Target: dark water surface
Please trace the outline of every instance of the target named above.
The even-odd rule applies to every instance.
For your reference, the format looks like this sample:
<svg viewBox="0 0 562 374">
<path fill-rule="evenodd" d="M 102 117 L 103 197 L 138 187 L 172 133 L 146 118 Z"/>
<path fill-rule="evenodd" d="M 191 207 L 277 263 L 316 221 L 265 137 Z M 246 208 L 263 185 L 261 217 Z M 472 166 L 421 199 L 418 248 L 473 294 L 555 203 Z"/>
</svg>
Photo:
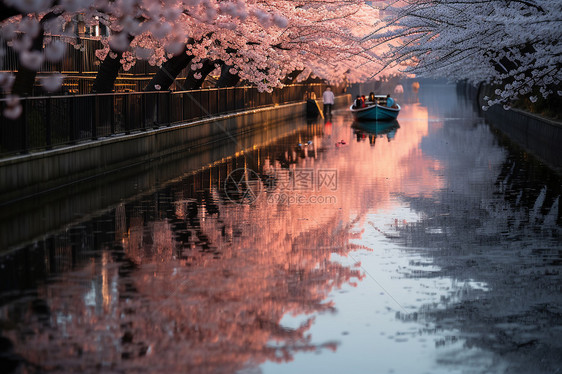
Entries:
<svg viewBox="0 0 562 374">
<path fill-rule="evenodd" d="M 0 257 L 0 372 L 286 373 L 557 373 L 562 368 L 562 216 L 560 206 L 561 178 L 497 134 L 479 117 L 470 101 L 458 95 L 453 85 L 422 84 L 418 94 L 407 90 L 398 122 L 387 124 L 354 124 L 346 110 L 337 111 L 331 121 L 291 123 L 270 126 L 232 142 L 228 141 L 135 171 L 55 196 L 34 199 L 4 210 L 1 219 L 2 243 L 11 243 Z"/>
</svg>

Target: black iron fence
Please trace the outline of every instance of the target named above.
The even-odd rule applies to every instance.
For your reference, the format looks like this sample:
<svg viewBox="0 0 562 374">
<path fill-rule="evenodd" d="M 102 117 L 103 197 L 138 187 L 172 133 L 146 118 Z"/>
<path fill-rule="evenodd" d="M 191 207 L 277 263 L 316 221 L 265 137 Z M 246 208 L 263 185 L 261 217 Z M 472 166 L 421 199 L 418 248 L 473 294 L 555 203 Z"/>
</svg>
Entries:
<svg viewBox="0 0 562 374">
<path fill-rule="evenodd" d="M 301 101 L 309 97 L 312 91 L 319 98 L 324 90 L 325 84 L 297 84 L 278 89 L 274 89 L 272 93 L 259 92 L 256 87 L 239 87 L 216 89 L 206 89 L 189 91 L 143 92 L 58 96 L 29 97 L 21 99 L 22 113 L 15 121 L 0 115 L 0 157 L 33 151 L 49 149 L 54 147 L 139 131 L 171 125 L 221 114 L 267 106 Z M 0 112 L 6 107 L 6 99 L 1 99 L 0 104 Z"/>
</svg>

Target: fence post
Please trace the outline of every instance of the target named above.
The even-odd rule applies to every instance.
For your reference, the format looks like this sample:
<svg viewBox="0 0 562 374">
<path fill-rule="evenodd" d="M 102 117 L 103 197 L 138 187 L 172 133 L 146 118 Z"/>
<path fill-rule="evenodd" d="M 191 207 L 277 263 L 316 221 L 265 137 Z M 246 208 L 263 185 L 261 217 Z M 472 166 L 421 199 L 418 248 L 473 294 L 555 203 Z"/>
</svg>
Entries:
<svg viewBox="0 0 562 374">
<path fill-rule="evenodd" d="M 46 130 L 46 147 L 47 149 L 51 149 L 52 143 L 52 131 L 51 110 L 51 99 L 49 96 L 46 100 L 46 113 L 45 117 L 46 125 L 45 132 Z"/>
<path fill-rule="evenodd" d="M 236 92 L 235 97 L 235 101 L 237 106 L 237 110 L 244 109 L 244 103 L 245 103 L 244 99 L 245 87 L 240 87 Z M 240 99 L 240 96 L 242 96 L 242 99 Z"/>
<path fill-rule="evenodd" d="M 227 111 L 231 112 L 232 110 L 229 105 L 231 104 L 228 101 L 228 91 L 230 91 L 234 89 L 235 88 L 229 87 L 224 92 L 224 101 L 225 101 L 224 105 Z"/>
<path fill-rule="evenodd" d="M 146 101 L 145 96 L 146 98 L 146 93 L 141 93 L 141 117 L 142 115 L 141 122 L 141 129 L 142 131 L 146 131 Z"/>
<path fill-rule="evenodd" d="M 172 92 L 171 90 L 167 92 L 168 102 L 168 125 L 166 126 L 171 126 L 172 124 Z"/>
<path fill-rule="evenodd" d="M 69 129 L 69 141 L 70 143 L 74 143 L 76 139 L 76 132 L 75 125 L 74 116 L 76 101 L 76 97 L 72 96 L 68 97 L 69 103 L 69 112 L 67 128 Z"/>
<path fill-rule="evenodd" d="M 115 98 L 116 98 L 113 94 L 111 97 L 110 120 L 110 134 L 113 135 L 115 134 L 115 114 L 114 116 L 115 110 Z"/>
<path fill-rule="evenodd" d="M 208 117 L 212 116 L 213 113 L 211 113 L 211 104 L 210 106 L 212 90 L 210 89 L 207 90 L 207 94 L 206 111 L 207 109 L 206 117 Z"/>
<path fill-rule="evenodd" d="M 122 108 L 123 125 L 125 130 L 125 134 L 129 134 L 130 133 L 129 102 L 129 95 L 125 93 L 122 97 L 122 101 L 123 109 Z"/>
<path fill-rule="evenodd" d="M 92 137 L 91 135 L 92 140 L 98 139 L 97 138 L 97 129 L 99 122 L 99 96 L 96 94 L 94 97 L 94 112 L 92 125 L 91 132 Z"/>
<path fill-rule="evenodd" d="M 157 92 L 152 96 L 156 99 L 152 101 L 156 102 L 155 103 L 155 109 L 156 115 L 152 117 L 153 121 L 152 126 L 153 129 L 158 129 L 159 125 L 158 122 L 160 119 L 161 113 L 161 109 L 159 91 L 155 91 Z"/>
<path fill-rule="evenodd" d="M 28 99 L 24 99 L 21 104 L 22 106 L 22 112 L 21 116 L 23 120 L 22 119 L 21 134 L 21 141 L 20 145 L 22 153 L 27 153 L 27 110 L 28 104 L 27 106 Z"/>
<path fill-rule="evenodd" d="M 220 103 L 221 105 L 220 98 L 221 94 L 220 90 L 224 90 L 224 88 L 220 88 L 215 91 L 215 113 L 213 113 L 214 115 L 221 114 L 222 112 L 219 107 Z"/>
</svg>

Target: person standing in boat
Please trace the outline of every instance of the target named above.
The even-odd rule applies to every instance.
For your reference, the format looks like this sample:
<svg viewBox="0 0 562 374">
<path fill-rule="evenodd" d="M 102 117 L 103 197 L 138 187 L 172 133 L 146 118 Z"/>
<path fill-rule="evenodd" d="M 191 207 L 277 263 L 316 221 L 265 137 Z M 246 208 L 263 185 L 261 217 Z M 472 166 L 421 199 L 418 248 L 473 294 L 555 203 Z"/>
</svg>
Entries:
<svg viewBox="0 0 562 374">
<path fill-rule="evenodd" d="M 332 106 L 334 105 L 335 98 L 330 86 L 328 86 L 324 92 L 323 95 L 323 101 L 324 105 L 323 112 L 324 110 L 324 115 L 331 115 Z"/>
<path fill-rule="evenodd" d="M 362 107 L 362 103 L 361 96 L 359 95 L 357 95 L 355 100 L 354 103 L 354 108 L 360 108 Z"/>
<path fill-rule="evenodd" d="M 391 95 L 387 95 L 387 101 L 386 106 L 390 108 L 394 108 L 396 107 L 395 105 L 395 101 L 394 99 L 389 96 Z"/>
</svg>

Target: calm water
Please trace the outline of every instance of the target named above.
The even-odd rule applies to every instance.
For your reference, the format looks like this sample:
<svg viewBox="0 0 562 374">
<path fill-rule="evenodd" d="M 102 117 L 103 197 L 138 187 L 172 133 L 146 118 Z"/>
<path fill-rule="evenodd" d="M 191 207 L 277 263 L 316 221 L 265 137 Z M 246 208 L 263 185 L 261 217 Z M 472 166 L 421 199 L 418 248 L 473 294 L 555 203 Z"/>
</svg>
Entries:
<svg viewBox="0 0 562 374">
<path fill-rule="evenodd" d="M 562 256 L 561 178 L 493 132 L 476 113 L 471 102 L 457 95 L 454 85 L 422 85 L 418 93 L 406 92 L 398 122 L 384 126 L 355 124 L 344 110 L 336 112 L 331 121 L 292 123 L 267 127 L 231 144 L 226 140 L 213 148 L 124 174 L 120 180 L 112 179 L 3 210 L 2 233 L 18 238 L 0 258 L 0 372 L 29 372 L 352 373 L 558 373 L 562 365 Z"/>
</svg>

